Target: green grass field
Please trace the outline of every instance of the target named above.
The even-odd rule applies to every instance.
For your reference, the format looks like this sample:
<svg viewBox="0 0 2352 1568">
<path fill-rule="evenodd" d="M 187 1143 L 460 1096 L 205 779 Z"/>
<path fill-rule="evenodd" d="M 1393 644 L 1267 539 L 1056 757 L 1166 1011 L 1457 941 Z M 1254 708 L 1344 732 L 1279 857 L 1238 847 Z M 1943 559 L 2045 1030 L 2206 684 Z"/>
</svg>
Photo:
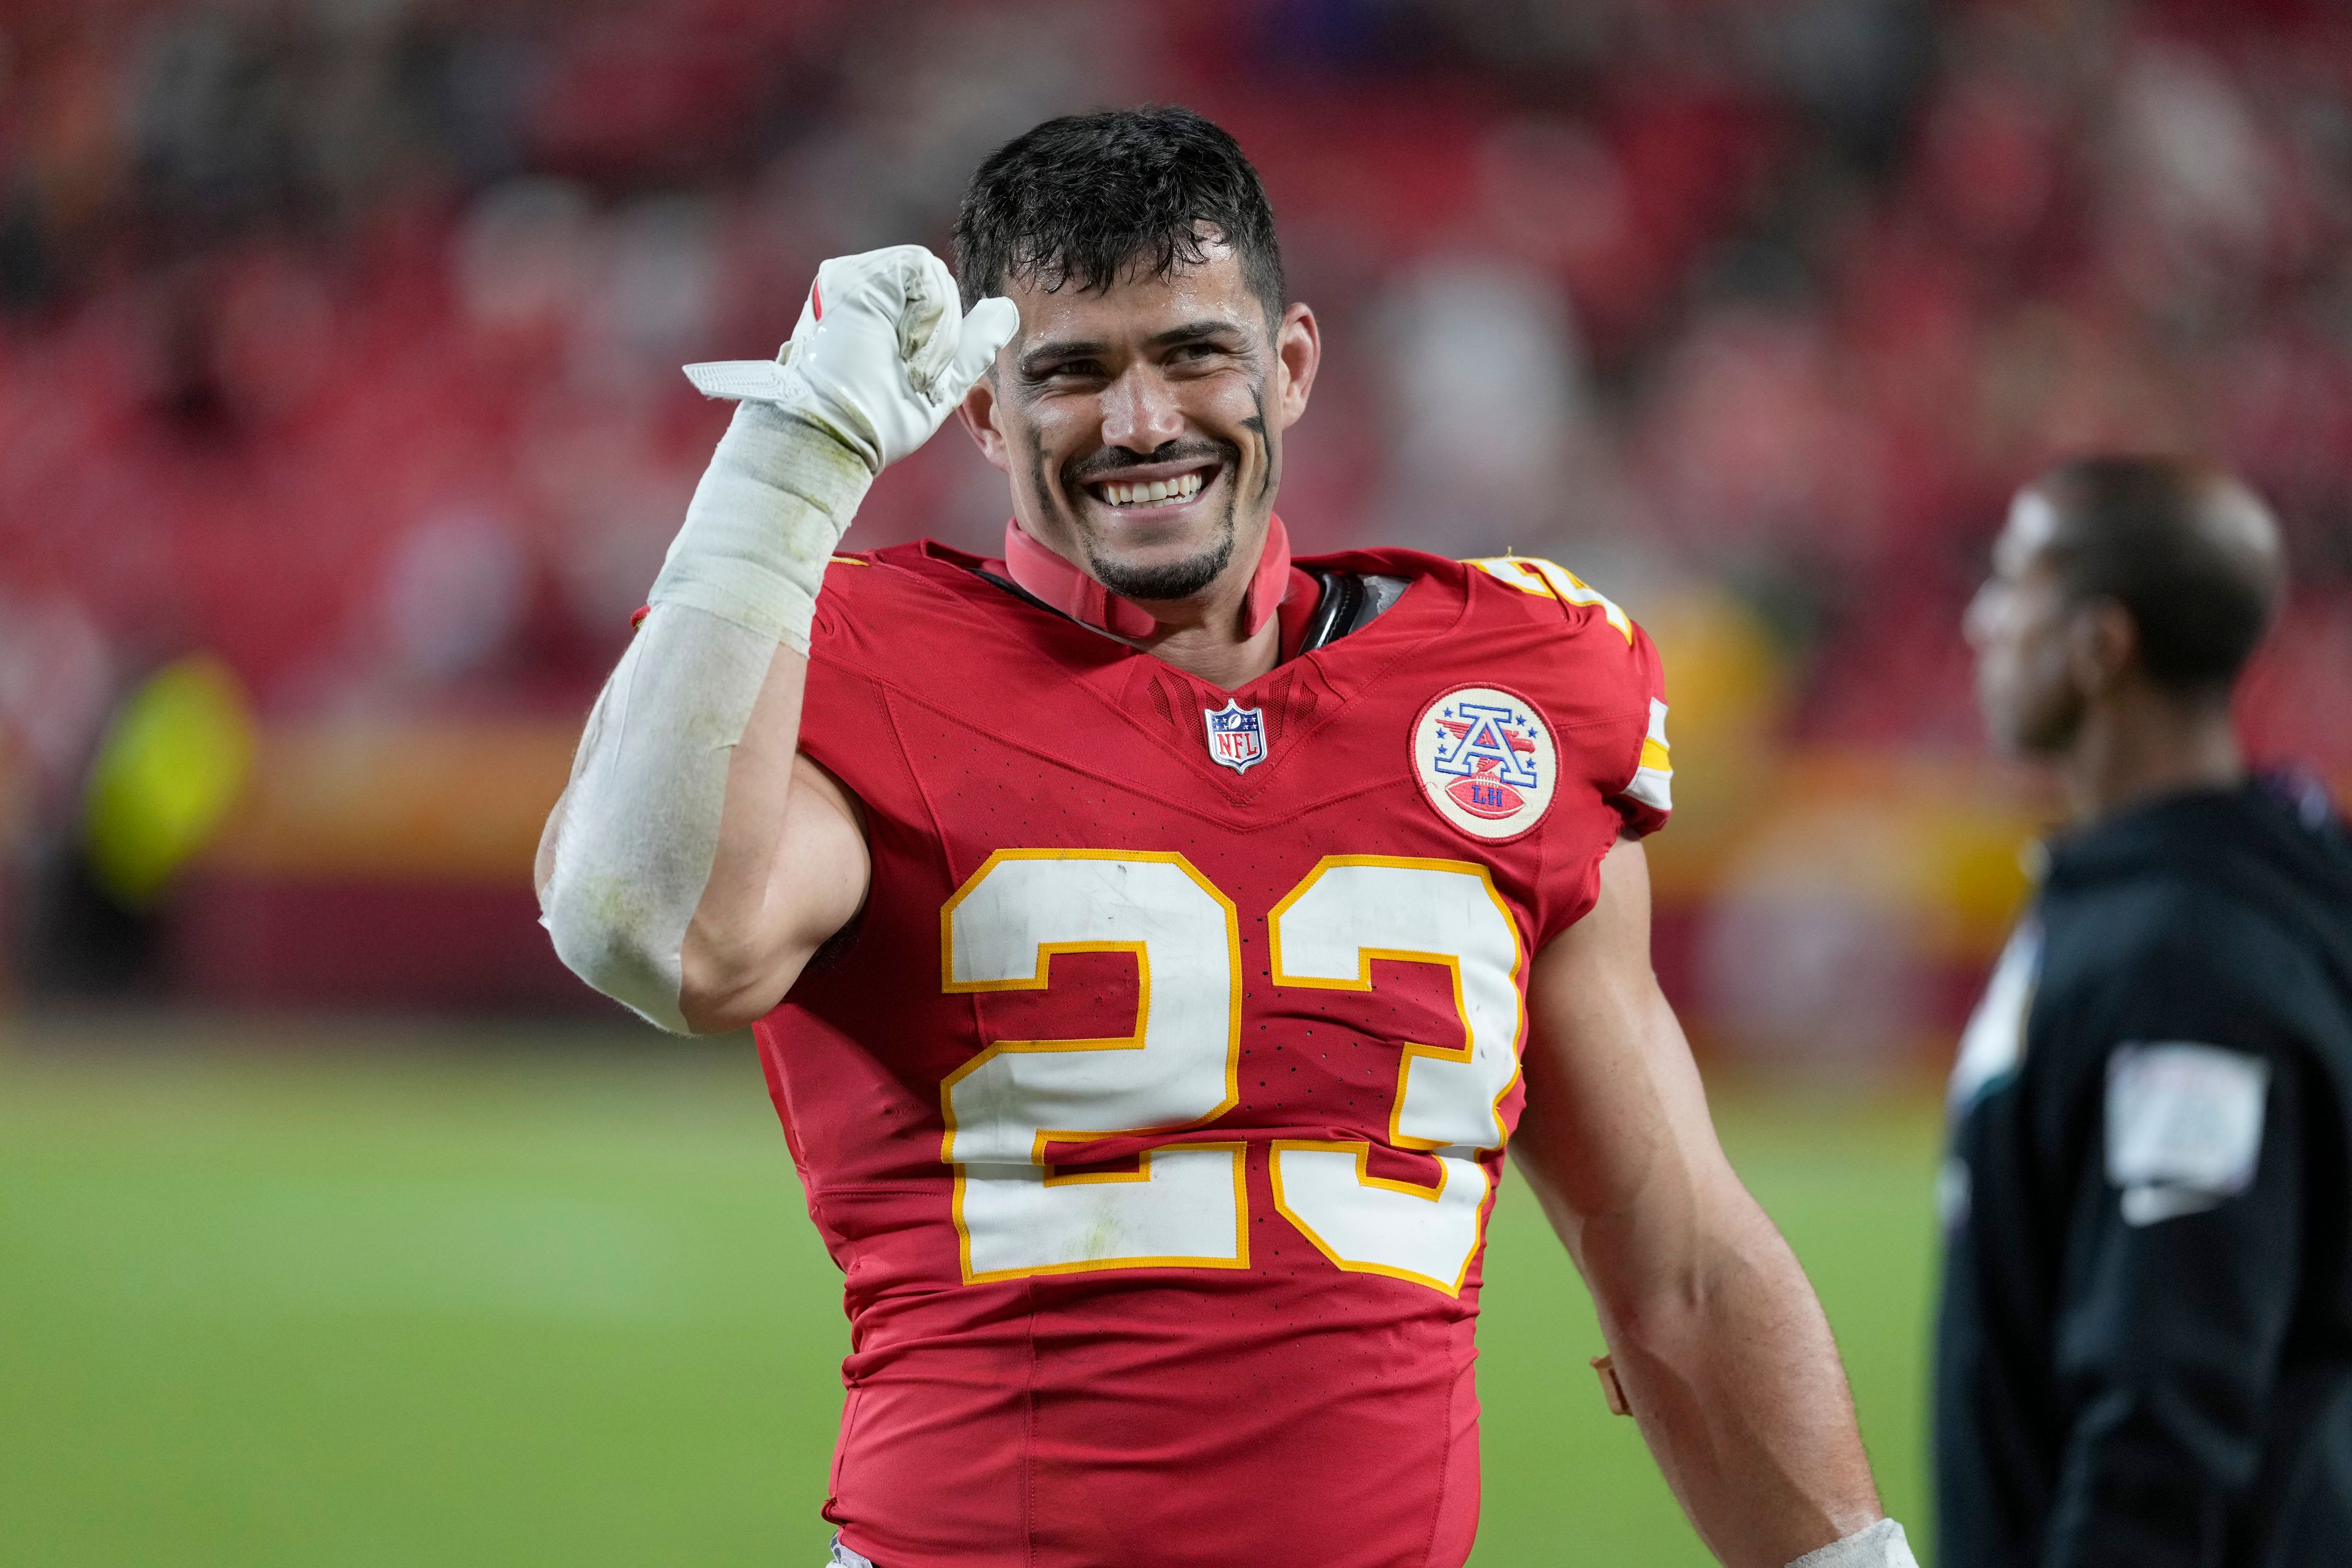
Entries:
<svg viewBox="0 0 2352 1568">
<path fill-rule="evenodd" d="M 51 1565 L 656 1565 L 816 1567 L 827 1531 L 818 1516 L 840 1399 L 839 1279 L 813 1232 L 750 1049 L 671 1047 L 608 1033 L 436 1026 L 194 1023 L 162 1016 L 0 1026 L 0 1563 Z M 1923 1394 L 1936 1112 L 1925 1099 L 1844 1100 L 1753 1092 L 1718 1095 L 1718 1116 L 1735 1160 L 1806 1261 L 1840 1336 L 1890 1509 L 1924 1532 Z M 1705 1563 L 1628 1422 L 1608 1417 L 1585 1360 L 1601 1347 L 1587 1298 L 1525 1192 L 1506 1188 L 1493 1226 L 1484 1325 L 1485 1515 L 1476 1564 Z"/>
</svg>

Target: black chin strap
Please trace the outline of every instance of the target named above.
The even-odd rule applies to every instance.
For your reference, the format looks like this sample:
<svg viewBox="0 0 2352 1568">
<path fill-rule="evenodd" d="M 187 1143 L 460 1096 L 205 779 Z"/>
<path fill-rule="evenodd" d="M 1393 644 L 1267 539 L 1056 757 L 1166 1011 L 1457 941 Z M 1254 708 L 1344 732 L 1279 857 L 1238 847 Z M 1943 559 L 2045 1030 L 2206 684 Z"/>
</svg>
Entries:
<svg viewBox="0 0 2352 1568">
<path fill-rule="evenodd" d="M 1297 651 L 1302 654 L 1323 647 L 1355 628 L 1355 620 L 1367 597 L 1362 580 L 1352 574 L 1312 573 L 1321 589 L 1318 605 L 1308 621 Z"/>
<path fill-rule="evenodd" d="M 1394 605 L 1411 584 L 1405 578 L 1376 574 L 1312 573 L 1322 588 L 1321 599 L 1308 623 L 1299 651 L 1303 653 L 1320 648 L 1368 626 Z"/>
</svg>

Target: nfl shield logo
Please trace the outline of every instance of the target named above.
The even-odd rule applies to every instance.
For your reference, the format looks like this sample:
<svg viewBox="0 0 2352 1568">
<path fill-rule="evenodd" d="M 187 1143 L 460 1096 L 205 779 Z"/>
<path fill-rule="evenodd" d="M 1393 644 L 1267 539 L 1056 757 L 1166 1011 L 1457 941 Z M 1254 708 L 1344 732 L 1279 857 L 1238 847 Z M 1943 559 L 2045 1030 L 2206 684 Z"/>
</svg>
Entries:
<svg viewBox="0 0 2352 1568">
<path fill-rule="evenodd" d="M 1265 759 L 1266 753 L 1262 709 L 1244 709 L 1230 697 L 1223 710 L 1204 711 L 1208 749 L 1213 760 L 1241 773 Z"/>
</svg>

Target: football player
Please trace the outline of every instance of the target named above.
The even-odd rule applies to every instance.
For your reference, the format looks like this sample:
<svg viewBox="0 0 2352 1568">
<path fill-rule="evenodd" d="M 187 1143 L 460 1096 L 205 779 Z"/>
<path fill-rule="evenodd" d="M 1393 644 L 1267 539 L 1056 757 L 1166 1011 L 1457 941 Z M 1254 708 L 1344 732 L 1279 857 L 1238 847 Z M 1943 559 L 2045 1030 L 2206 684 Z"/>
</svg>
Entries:
<svg viewBox="0 0 2352 1568">
<path fill-rule="evenodd" d="M 1670 770 L 1655 652 L 1619 607 L 1549 562 L 1459 563 L 1392 548 L 1294 561 L 1273 502 L 1320 359 L 1317 317 L 1289 297 L 1261 184 L 1230 136 L 1190 111 L 1147 109 L 1050 121 L 998 151 L 976 173 L 956 226 L 957 273 L 913 246 L 824 262 L 779 360 L 688 367 L 698 387 L 740 404 L 588 729 L 540 858 L 543 910 L 560 953 L 587 981 L 671 1030 L 753 1028 L 814 1218 L 845 1274 L 853 1349 L 830 1504 L 837 1562 L 894 1568 L 1459 1565 L 1471 1549 L 1479 1496 L 1472 1349 L 1484 1226 L 1508 1142 L 1597 1300 L 1622 1395 L 1706 1545 L 1742 1568 L 1909 1565 L 1901 1526 L 1883 1518 L 1828 1327 L 1797 1261 L 1720 1153 L 1685 1039 L 1651 973 L 1643 837 L 1666 820 Z M 835 556 L 867 486 L 954 414 L 1011 484 L 1003 553 L 985 559 L 929 542 Z"/>
</svg>

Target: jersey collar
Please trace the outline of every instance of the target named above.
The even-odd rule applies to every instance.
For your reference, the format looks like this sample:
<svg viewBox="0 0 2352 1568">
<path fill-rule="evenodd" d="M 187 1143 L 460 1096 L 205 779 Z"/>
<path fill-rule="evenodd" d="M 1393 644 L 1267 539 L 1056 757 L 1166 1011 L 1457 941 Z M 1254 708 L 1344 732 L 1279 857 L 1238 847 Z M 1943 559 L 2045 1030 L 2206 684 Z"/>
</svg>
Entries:
<svg viewBox="0 0 2352 1568">
<path fill-rule="evenodd" d="M 1003 559 L 1008 574 L 1021 588 L 1046 605 L 1089 626 L 1125 638 L 1143 638 L 1156 632 L 1159 623 L 1141 606 L 1109 591 L 1074 564 L 1028 536 L 1014 520 L 1007 522 Z M 1266 538 L 1245 599 L 1245 635 L 1255 636 L 1279 609 L 1291 588 L 1291 553 L 1286 530 L 1278 515 L 1270 515 Z"/>
</svg>

